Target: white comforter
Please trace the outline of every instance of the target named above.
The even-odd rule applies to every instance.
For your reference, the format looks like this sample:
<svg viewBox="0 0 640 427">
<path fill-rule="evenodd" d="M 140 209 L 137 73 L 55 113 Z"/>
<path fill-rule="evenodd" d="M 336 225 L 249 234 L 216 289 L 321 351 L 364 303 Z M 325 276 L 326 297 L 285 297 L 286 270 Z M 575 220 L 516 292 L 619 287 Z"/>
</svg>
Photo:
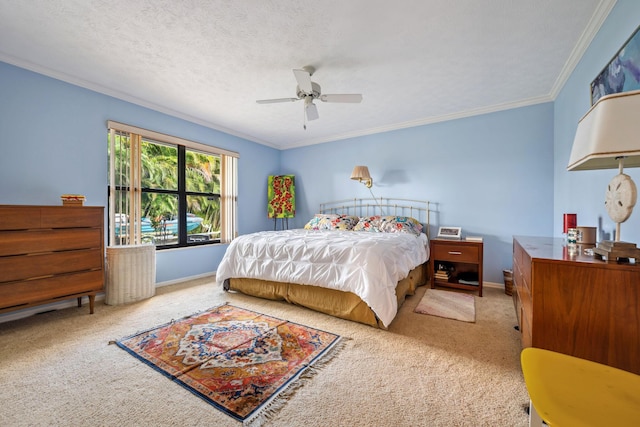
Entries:
<svg viewBox="0 0 640 427">
<path fill-rule="evenodd" d="M 230 278 L 250 278 L 320 286 L 354 293 L 366 302 L 387 328 L 397 313 L 397 303 L 395 288 L 398 281 L 404 279 L 412 269 L 428 260 L 428 241 L 424 234 L 417 236 L 407 233 L 385 233 L 342 231 L 322 231 L 294 229 L 290 230 L 259 232 L 238 237 L 231 242 L 217 270 L 216 279 L 219 284 Z"/>
</svg>

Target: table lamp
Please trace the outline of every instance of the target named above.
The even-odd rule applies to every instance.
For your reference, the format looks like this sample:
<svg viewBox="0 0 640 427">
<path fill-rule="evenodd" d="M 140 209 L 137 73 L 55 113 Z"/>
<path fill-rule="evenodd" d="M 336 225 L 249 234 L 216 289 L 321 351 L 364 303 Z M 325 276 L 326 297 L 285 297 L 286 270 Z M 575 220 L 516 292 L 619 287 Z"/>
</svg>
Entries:
<svg viewBox="0 0 640 427">
<path fill-rule="evenodd" d="M 623 173 L 623 167 L 640 167 L 640 91 L 634 91 L 605 96 L 599 99 L 579 122 L 574 140 L 567 171 L 605 169 L 618 169 L 618 174 L 613 177 L 606 190 L 605 203 L 607 212 L 616 225 L 615 241 L 602 241 L 594 251 L 600 258 L 606 258 L 608 262 L 621 261 L 629 258 L 640 259 L 640 251 L 634 243 L 620 241 L 620 224 L 626 221 L 630 216 L 637 199 L 637 188 L 631 177 Z"/>
</svg>

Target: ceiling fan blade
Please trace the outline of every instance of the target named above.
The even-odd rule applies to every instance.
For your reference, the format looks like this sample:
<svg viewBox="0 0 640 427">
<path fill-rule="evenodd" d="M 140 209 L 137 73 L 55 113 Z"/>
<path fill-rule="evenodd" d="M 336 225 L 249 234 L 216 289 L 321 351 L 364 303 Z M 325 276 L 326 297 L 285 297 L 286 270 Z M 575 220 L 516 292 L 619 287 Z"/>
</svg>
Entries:
<svg viewBox="0 0 640 427">
<path fill-rule="evenodd" d="M 277 99 L 273 99 L 259 100 L 255 101 L 259 104 L 277 103 L 288 102 L 294 102 L 300 100 L 299 98 L 281 98 Z"/>
<path fill-rule="evenodd" d="M 309 121 L 318 119 L 320 117 L 319 116 L 316 105 L 311 102 L 311 98 L 309 96 L 305 101 L 305 110 L 306 116 Z"/>
<path fill-rule="evenodd" d="M 324 94 L 319 97 L 320 100 L 324 102 L 347 103 L 360 103 L 362 100 L 362 94 Z"/>
<path fill-rule="evenodd" d="M 311 82 L 311 75 L 308 70 L 302 69 L 294 69 L 293 72 L 299 87 L 301 90 L 308 94 L 311 94 L 313 90 Z"/>
</svg>

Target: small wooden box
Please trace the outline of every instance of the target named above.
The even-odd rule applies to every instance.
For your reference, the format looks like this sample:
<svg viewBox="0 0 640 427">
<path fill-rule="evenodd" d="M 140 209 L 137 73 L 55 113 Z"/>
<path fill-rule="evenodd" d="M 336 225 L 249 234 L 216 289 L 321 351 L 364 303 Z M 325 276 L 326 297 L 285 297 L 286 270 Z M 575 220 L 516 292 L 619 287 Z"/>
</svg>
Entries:
<svg viewBox="0 0 640 427">
<path fill-rule="evenodd" d="M 86 197 L 82 195 L 70 194 L 65 194 L 61 196 L 61 198 L 63 206 L 74 206 L 79 207 L 83 206 L 85 198 Z"/>
</svg>

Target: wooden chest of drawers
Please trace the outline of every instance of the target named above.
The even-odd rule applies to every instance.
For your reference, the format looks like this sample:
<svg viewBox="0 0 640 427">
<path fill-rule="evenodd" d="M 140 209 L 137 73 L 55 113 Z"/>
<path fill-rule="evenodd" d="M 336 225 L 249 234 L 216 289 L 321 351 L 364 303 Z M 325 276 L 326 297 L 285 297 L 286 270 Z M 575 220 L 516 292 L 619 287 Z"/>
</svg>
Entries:
<svg viewBox="0 0 640 427">
<path fill-rule="evenodd" d="M 35 206 L 0 205 L 0 313 L 67 299 L 77 298 L 79 307 L 83 296 L 88 296 L 91 314 L 94 310 L 95 295 L 103 289 L 104 283 L 104 216 L 104 207 Z"/>
<path fill-rule="evenodd" d="M 515 237 L 513 243 L 513 259 L 514 299 L 523 347 L 536 347 L 571 355 L 640 374 L 640 265 L 609 263 L 580 254 L 581 248 L 579 244 L 576 252 L 570 252 L 561 238 L 529 237 Z"/>
</svg>

